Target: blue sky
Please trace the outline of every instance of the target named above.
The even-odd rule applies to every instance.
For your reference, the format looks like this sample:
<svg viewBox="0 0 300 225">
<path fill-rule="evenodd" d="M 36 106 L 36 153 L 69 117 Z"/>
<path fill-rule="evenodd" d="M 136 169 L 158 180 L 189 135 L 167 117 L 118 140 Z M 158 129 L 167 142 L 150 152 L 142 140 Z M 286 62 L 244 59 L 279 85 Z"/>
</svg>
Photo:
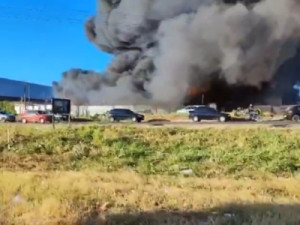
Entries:
<svg viewBox="0 0 300 225">
<path fill-rule="evenodd" d="M 0 77 L 14 79 L 42 84 L 51 85 L 52 81 L 59 81 L 63 72 L 71 68 L 75 68 L 92 69 L 98 71 L 103 71 L 112 57 L 100 51 L 86 39 L 83 28 L 83 23 L 90 15 L 94 15 L 96 10 L 96 0 L 0 0 L 0 25 L 1 29 L 0 36 Z"/>
</svg>

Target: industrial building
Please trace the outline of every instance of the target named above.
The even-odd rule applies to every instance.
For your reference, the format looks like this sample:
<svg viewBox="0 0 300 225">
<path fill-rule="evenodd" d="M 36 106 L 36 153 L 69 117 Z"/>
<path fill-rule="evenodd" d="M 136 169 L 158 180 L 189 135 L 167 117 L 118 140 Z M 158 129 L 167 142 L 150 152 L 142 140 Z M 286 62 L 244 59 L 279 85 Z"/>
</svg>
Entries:
<svg viewBox="0 0 300 225">
<path fill-rule="evenodd" d="M 0 78 L 0 101 L 9 101 L 14 103 L 16 113 L 18 114 L 23 112 L 25 109 L 30 110 L 51 110 L 52 108 L 51 99 L 53 98 L 52 87 L 48 86 L 31 83 L 13 80 L 2 78 Z M 77 116 L 92 116 L 96 114 L 101 114 L 115 107 L 126 108 L 129 106 L 76 106 L 72 105 L 71 111 L 72 110 L 71 114 Z M 145 108 L 131 106 L 129 108 L 136 109 L 143 109 Z"/>
<path fill-rule="evenodd" d="M 52 98 L 52 88 L 49 86 L 42 85 L 31 83 L 13 80 L 2 78 L 0 78 L 0 100 L 14 101 L 18 101 L 26 99 L 30 102 L 40 103 L 50 99 Z"/>
<path fill-rule="evenodd" d="M 228 85 L 225 80 L 220 79 L 219 72 L 215 74 L 216 79 L 210 82 L 208 86 L 203 91 L 203 87 L 199 88 L 195 87 L 191 92 L 189 97 L 186 102 L 187 105 L 194 104 L 200 104 L 213 102 L 217 104 L 220 109 L 224 108 L 229 111 L 238 107 L 246 107 L 250 104 L 259 105 L 271 105 L 275 106 L 300 104 L 300 47 L 299 47 L 296 54 L 280 66 L 275 73 L 272 80 L 268 82 L 262 83 L 260 87 L 250 86 L 244 85 L 242 84 Z"/>
<path fill-rule="evenodd" d="M 43 110 L 49 108 L 49 105 L 51 105 L 51 100 L 53 96 L 52 89 L 50 86 L 42 85 L 31 83 L 13 80 L 4 78 L 0 78 L 0 101 L 9 101 L 14 103 L 15 107 L 16 113 L 20 113 L 26 109 L 24 108 L 30 109 Z"/>
</svg>

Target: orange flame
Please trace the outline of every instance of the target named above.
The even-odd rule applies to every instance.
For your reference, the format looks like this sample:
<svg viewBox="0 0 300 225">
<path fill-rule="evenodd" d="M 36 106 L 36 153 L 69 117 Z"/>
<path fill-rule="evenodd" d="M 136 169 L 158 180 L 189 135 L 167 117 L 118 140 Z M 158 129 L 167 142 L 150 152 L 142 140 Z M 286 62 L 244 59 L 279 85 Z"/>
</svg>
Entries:
<svg viewBox="0 0 300 225">
<path fill-rule="evenodd" d="M 191 88 L 189 91 L 189 95 L 191 96 L 195 96 L 205 93 L 205 89 L 201 88 Z"/>
</svg>

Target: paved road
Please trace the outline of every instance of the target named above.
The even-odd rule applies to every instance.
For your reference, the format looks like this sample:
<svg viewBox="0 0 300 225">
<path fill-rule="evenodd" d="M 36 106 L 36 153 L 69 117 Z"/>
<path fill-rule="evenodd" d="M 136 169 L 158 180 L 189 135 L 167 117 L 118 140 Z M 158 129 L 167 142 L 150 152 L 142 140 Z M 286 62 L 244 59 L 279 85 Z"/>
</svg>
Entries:
<svg viewBox="0 0 300 225">
<path fill-rule="evenodd" d="M 94 123 L 96 122 L 91 123 L 75 122 L 71 123 L 72 128 L 73 127 L 86 125 L 90 125 L 92 124 L 102 126 L 108 126 L 112 125 L 117 126 L 122 126 L 127 125 L 141 127 L 149 128 L 164 127 L 173 127 L 193 129 L 214 128 L 254 128 L 258 127 L 273 128 L 281 128 L 296 129 L 300 129 L 300 123 L 296 123 L 291 121 L 275 121 L 253 122 L 242 121 L 232 122 L 228 122 L 224 123 L 216 122 L 204 121 L 199 123 L 195 123 L 190 121 L 175 121 L 171 122 L 163 121 L 157 121 L 155 122 L 133 123 L 129 122 L 111 123 Z M 33 126 L 39 128 L 47 127 L 51 128 L 53 126 L 50 124 L 46 125 L 36 124 L 23 124 L 15 123 L 11 126 L 19 125 L 26 126 Z M 67 126 L 67 124 L 58 124 L 55 126 L 59 127 L 63 126 Z"/>
<path fill-rule="evenodd" d="M 134 126 L 143 127 L 172 127 L 189 128 L 193 129 L 210 128 L 241 128 L 246 127 L 253 128 L 257 127 L 276 128 L 287 128 L 300 129 L 300 123 L 297 123 L 289 121 L 274 121 L 254 122 L 250 122 L 246 121 L 240 122 L 229 122 L 225 123 L 215 122 L 206 122 L 206 121 L 199 123 L 195 123 L 187 121 L 170 122 L 166 122 L 162 121 L 163 122 L 156 121 L 158 122 L 153 122 L 149 123 L 147 122 L 138 124 L 126 123 L 106 123 L 101 125 L 117 125 L 121 126 L 125 124 L 130 124 Z"/>
</svg>

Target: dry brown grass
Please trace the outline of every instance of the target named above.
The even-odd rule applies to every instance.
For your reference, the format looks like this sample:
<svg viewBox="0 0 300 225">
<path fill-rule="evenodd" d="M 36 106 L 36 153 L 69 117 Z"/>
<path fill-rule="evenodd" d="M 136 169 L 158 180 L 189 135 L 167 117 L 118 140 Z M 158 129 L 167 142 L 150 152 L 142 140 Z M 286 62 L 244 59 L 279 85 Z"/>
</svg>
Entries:
<svg viewBox="0 0 300 225">
<path fill-rule="evenodd" d="M 155 120 L 161 121 L 159 120 L 166 121 L 187 121 L 189 120 L 188 115 L 182 114 L 178 114 L 174 113 L 172 114 L 145 114 L 145 121 L 157 121 Z"/>
<path fill-rule="evenodd" d="M 286 178 L 264 177 L 255 180 L 247 179 L 212 179 L 169 177 L 157 176 L 142 176 L 132 172 L 106 173 L 98 173 L 90 171 L 76 172 L 12 172 L 2 171 L 0 178 L 0 224 L 85 224 L 132 224 L 208 224 L 212 225 L 235 224 L 254 224 L 268 225 L 295 224 L 300 224 L 299 206 L 300 202 L 300 177 Z"/>
<path fill-rule="evenodd" d="M 300 200 L 299 149 L 300 143 L 298 130 L 240 129 L 205 129 L 201 130 L 171 129 L 155 129 L 137 128 L 129 126 L 93 127 L 80 127 L 70 130 L 62 128 L 57 129 L 53 132 L 48 126 L 11 126 L 9 130 L 9 142 L 6 126 L 1 126 L 0 131 L 0 193 L 0 225 L 32 225 L 50 225 L 54 224 L 69 225 L 100 225 L 109 224 L 148 225 L 152 224 L 205 225 L 300 225 Z M 196 173 L 187 178 L 178 171 L 172 171 L 173 166 L 183 162 Z M 134 167 L 127 162 L 138 162 Z M 153 161 L 152 167 L 144 166 Z"/>
</svg>

